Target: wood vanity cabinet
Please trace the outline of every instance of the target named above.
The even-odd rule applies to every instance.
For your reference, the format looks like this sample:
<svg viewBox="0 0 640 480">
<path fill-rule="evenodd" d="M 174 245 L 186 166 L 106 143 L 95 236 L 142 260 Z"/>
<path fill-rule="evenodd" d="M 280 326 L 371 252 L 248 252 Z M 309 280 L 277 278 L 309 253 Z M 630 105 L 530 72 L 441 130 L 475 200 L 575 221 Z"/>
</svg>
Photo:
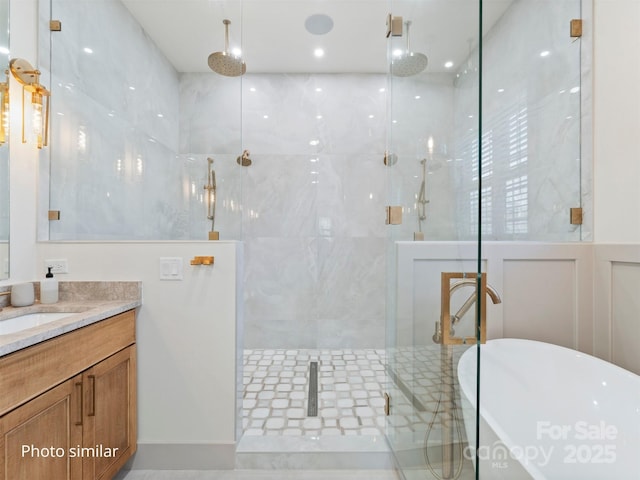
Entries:
<svg viewBox="0 0 640 480">
<path fill-rule="evenodd" d="M 21 350 L 0 358 L 0 480 L 78 480 L 111 479 L 136 450 L 136 357 L 134 312 L 130 311 Z M 18 390 L 23 401 L 10 393 Z"/>
</svg>

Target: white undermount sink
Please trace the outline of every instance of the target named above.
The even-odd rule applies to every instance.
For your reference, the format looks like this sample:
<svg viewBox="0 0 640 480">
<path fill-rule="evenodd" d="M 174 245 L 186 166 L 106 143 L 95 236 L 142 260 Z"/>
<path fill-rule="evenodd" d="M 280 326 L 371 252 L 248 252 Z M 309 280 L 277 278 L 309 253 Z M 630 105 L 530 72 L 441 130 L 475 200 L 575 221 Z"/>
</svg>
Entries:
<svg viewBox="0 0 640 480">
<path fill-rule="evenodd" d="M 11 318 L 4 320 L 0 320 L 0 335 L 5 335 L 14 333 L 51 322 L 76 314 L 73 312 L 41 312 L 39 313 L 31 313 Z"/>
</svg>

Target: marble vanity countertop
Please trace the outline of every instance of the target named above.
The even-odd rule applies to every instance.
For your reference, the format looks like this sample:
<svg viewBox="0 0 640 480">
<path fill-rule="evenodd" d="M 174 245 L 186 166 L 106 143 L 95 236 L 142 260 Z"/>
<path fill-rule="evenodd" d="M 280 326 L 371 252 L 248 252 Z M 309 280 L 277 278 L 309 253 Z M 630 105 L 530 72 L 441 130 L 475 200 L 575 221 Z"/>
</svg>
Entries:
<svg viewBox="0 0 640 480">
<path fill-rule="evenodd" d="M 13 333 L 0 335 L 0 357 L 22 349 L 138 307 L 142 304 L 141 291 L 141 282 L 60 282 L 60 301 L 54 304 L 41 304 L 37 302 L 30 306 L 22 307 L 4 306 L 0 312 L 0 321 L 31 313 L 70 312 L 69 316 L 37 326 Z M 39 286 L 36 281 L 36 292 Z"/>
</svg>

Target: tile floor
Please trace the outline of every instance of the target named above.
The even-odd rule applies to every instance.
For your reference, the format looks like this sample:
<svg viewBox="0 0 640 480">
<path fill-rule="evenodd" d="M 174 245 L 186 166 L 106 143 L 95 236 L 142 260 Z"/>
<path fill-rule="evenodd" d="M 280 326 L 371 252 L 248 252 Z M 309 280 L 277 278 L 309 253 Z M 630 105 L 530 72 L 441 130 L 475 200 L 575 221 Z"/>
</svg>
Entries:
<svg viewBox="0 0 640 480">
<path fill-rule="evenodd" d="M 243 423 L 245 437 L 295 440 L 296 436 L 312 436 L 329 441 L 328 436 L 341 436 L 344 440 L 383 435 L 385 422 L 383 393 L 387 387 L 385 370 L 386 354 L 384 350 L 334 350 L 264 349 L 244 351 L 244 380 Z M 432 420 L 433 412 L 441 406 L 441 351 L 439 346 L 397 348 L 389 354 L 389 361 L 404 389 L 388 388 L 397 395 L 392 401 L 392 415 L 386 419 L 392 427 L 391 441 L 397 447 L 422 449 L 439 441 L 440 432 L 436 429 L 430 439 L 425 437 L 426 425 Z M 138 470 L 120 473 L 114 480 L 261 480 L 265 479 L 334 480 L 396 480 L 400 477 L 393 470 L 284 470 L 241 469 L 230 471 L 162 471 Z M 307 417 L 309 363 L 318 361 L 318 417 Z M 427 473 L 421 452 L 417 461 L 402 465 L 407 479 L 425 479 L 436 478 Z M 463 478 L 471 478 L 468 474 L 474 470 L 469 461 L 465 463 Z M 463 348 L 453 353 L 453 373 Z M 456 407 L 459 421 L 462 417 L 459 396 L 456 396 Z M 457 441 L 464 442 L 465 433 L 456 430 Z"/>
<path fill-rule="evenodd" d="M 121 471 L 113 480 L 264 480 L 268 479 L 281 480 L 374 480 L 398 480 L 399 478 L 395 472 L 390 470 L 317 470 L 313 471 L 305 470 L 252 470 L 198 471 L 170 471 L 148 470 L 134 470 L 130 471 Z"/>
<path fill-rule="evenodd" d="M 256 436 L 381 435 L 385 426 L 383 389 L 386 379 L 384 367 L 385 358 L 384 350 L 365 349 L 357 350 L 254 349 L 244 351 L 244 371 L 243 426 L 245 436 Z M 318 362 L 318 416 L 307 416 L 309 381 L 309 366 L 312 361 Z"/>
</svg>

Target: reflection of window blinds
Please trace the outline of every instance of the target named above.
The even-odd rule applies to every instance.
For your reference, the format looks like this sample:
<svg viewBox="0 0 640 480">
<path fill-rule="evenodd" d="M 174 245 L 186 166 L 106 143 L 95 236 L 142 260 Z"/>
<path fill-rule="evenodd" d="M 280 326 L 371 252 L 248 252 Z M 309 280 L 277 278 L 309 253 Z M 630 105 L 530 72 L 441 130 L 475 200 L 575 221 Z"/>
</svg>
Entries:
<svg viewBox="0 0 640 480">
<path fill-rule="evenodd" d="M 482 137 L 482 196 L 480 200 L 482 209 L 482 234 L 499 238 L 503 235 L 524 234 L 528 233 L 528 179 L 527 175 L 528 147 L 528 121 L 527 108 L 512 104 L 510 108 L 485 117 L 484 130 Z M 470 162 L 470 170 L 466 179 L 466 184 L 469 225 L 469 233 L 476 236 L 478 232 L 478 198 L 479 162 L 478 139 L 468 136 L 463 143 L 466 160 Z"/>
<path fill-rule="evenodd" d="M 518 234 L 527 233 L 528 229 L 527 223 L 528 205 L 528 198 L 527 175 L 523 175 L 517 178 L 510 179 L 505 182 L 505 233 L 510 234 Z"/>
<path fill-rule="evenodd" d="M 527 108 L 523 107 L 516 113 L 509 116 L 509 169 L 505 169 L 505 215 L 505 234 L 526 234 L 528 230 L 528 182 L 527 171 L 528 149 L 528 132 Z"/>
<path fill-rule="evenodd" d="M 482 235 L 491 235 L 493 232 L 493 225 L 491 219 L 493 210 L 492 207 L 492 186 L 482 187 Z M 476 235 L 478 234 L 478 190 L 474 190 L 470 192 L 469 201 L 471 212 L 471 218 L 470 233 Z"/>
<path fill-rule="evenodd" d="M 517 113 L 510 116 L 509 121 L 509 166 L 512 168 L 527 162 L 527 109 L 525 106 Z"/>
</svg>

